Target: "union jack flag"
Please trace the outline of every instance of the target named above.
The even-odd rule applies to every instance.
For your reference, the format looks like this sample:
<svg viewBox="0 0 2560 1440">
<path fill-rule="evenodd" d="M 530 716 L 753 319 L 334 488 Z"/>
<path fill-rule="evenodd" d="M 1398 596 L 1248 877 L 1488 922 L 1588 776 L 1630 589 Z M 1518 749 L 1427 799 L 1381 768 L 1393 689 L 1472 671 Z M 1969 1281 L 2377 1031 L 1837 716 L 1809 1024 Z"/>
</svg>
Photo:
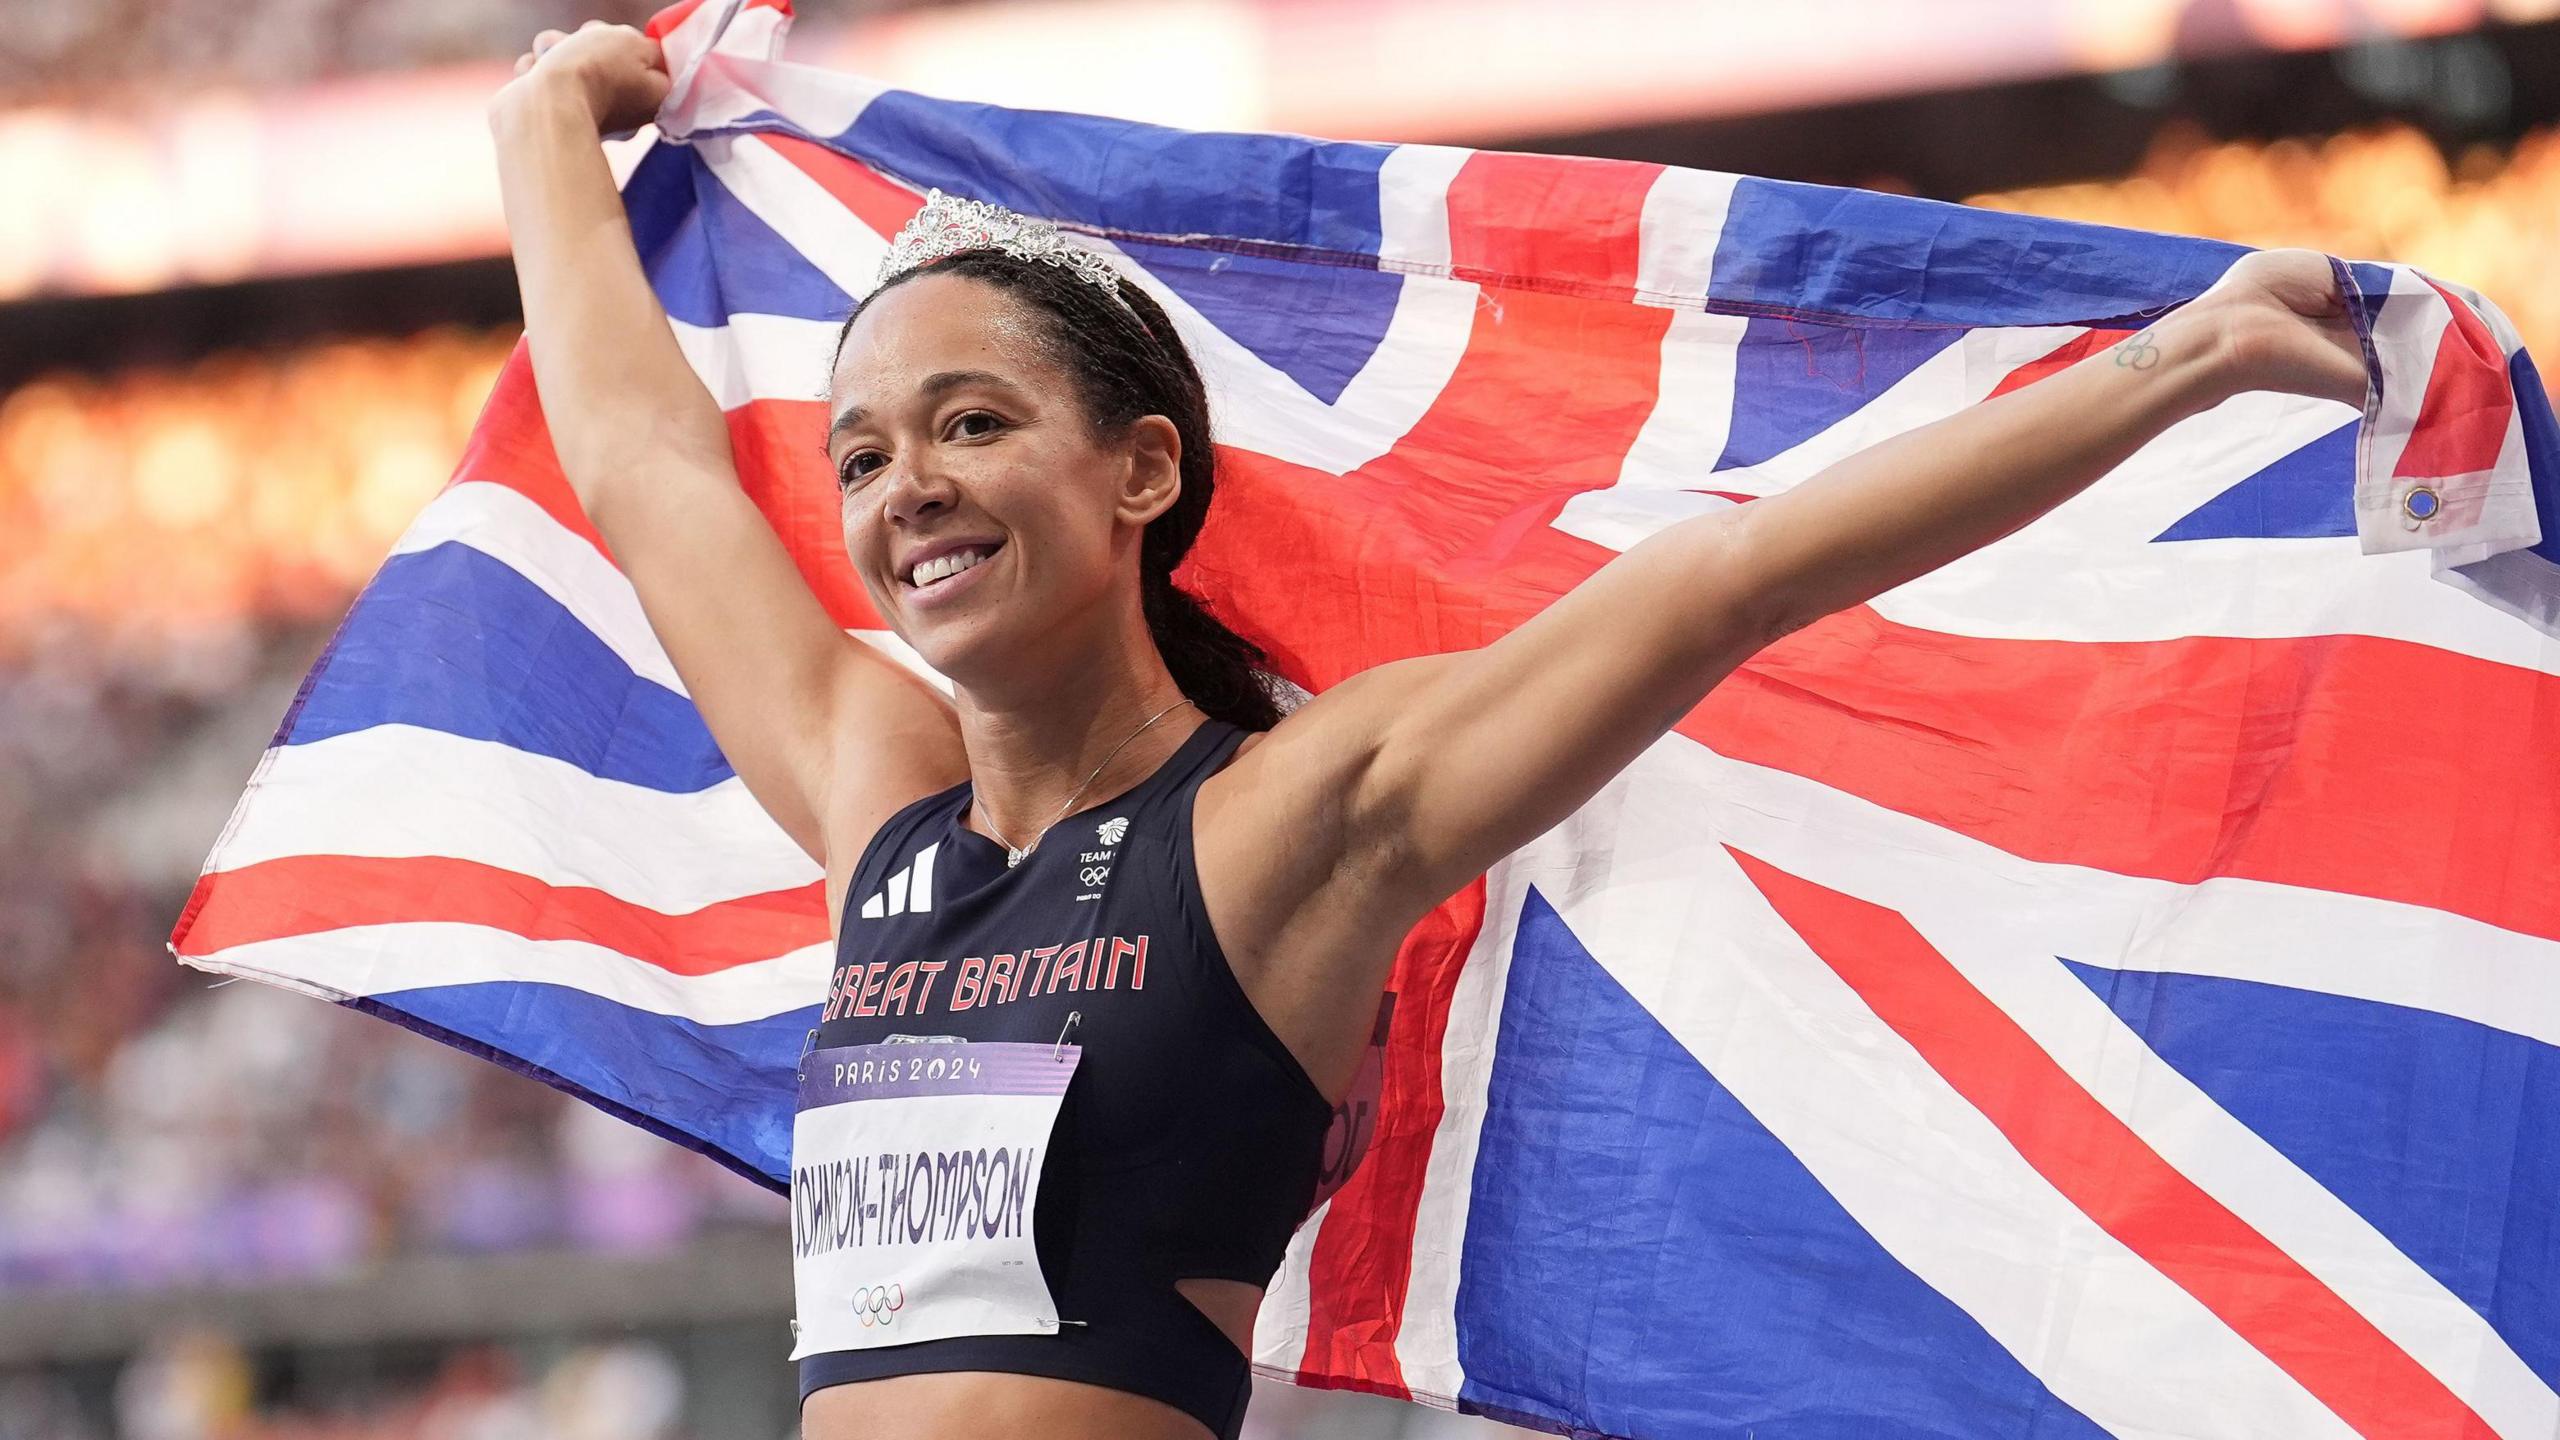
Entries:
<svg viewBox="0 0 2560 1440">
<path fill-rule="evenodd" d="M 1367 1158 L 1300 1230 L 1263 1309 L 1254 1358 L 1268 1376 L 1402 1396 L 1564 1432 L 1618 1436 L 2560 1436 L 2560 429 L 2512 330 L 2480 297 L 2394 266 L 2344 267 L 2376 380 L 2366 408 L 2255 393 L 2172 429 L 2093 489 L 2006 540 L 1761 653 L 1579 813 L 1437 910 L 1403 948 L 1375 1102 L 1345 1120 Z M 820 402 L 834 330 L 929 185 L 1058 220 L 1151 289 L 1201 360 L 1219 429 L 1222 498 L 1185 576 L 1310 691 L 1382 661 L 1486 643 L 1661 527 L 1777 492 L 1878 439 L 2034 381 L 2201 292 L 2239 253 L 2230 246 L 1653 165 L 1172 129 L 935 100 L 776 59 L 785 11 L 731 0 L 660 17 L 678 85 L 625 191 L 636 243 L 686 354 L 728 413 L 743 481 L 840 624 L 895 650 L 841 556 Z M 819 873 L 741 788 L 559 472 L 519 353 L 457 470 L 356 602 L 261 762 L 171 940 L 187 963 L 309 989 L 505 1062 L 777 1185 L 787 1169 L 792 1072 L 830 968 Z"/>
</svg>

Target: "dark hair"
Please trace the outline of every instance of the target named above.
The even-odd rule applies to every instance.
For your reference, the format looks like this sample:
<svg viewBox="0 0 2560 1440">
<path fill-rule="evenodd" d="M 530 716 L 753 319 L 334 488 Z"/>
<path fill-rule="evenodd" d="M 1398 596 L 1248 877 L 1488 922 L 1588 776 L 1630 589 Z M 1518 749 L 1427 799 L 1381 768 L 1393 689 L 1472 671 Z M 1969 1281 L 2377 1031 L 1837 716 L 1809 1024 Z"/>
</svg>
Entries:
<svg viewBox="0 0 2560 1440">
<path fill-rule="evenodd" d="M 878 288 L 864 304 L 911 278 L 939 274 L 960 275 L 994 284 L 1042 315 L 1051 357 L 1073 376 L 1089 424 L 1097 435 L 1121 435 L 1142 416 L 1161 415 L 1172 421 L 1180 440 L 1180 493 L 1173 506 L 1149 523 L 1141 540 L 1141 606 L 1151 635 L 1179 689 L 1206 715 L 1251 731 L 1268 730 L 1279 721 L 1279 708 L 1259 669 L 1263 650 L 1222 623 L 1171 578 L 1203 528 L 1216 483 L 1205 388 L 1192 358 L 1164 312 L 1139 286 L 1122 277 L 1116 302 L 1101 288 L 1057 266 L 990 249 L 964 251 L 901 273 Z M 837 337 L 839 351 L 861 312 L 859 304 Z"/>
</svg>

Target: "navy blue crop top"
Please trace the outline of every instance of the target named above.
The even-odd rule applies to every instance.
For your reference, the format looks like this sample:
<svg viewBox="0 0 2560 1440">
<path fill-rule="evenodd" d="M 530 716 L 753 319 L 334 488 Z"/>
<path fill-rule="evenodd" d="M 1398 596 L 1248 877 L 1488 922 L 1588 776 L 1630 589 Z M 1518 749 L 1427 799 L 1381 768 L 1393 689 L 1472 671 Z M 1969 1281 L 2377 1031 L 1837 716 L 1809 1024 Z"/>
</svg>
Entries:
<svg viewBox="0 0 2560 1440">
<path fill-rule="evenodd" d="M 1032 1227 L 1040 1262 L 1063 1324 L 1057 1334 L 966 1337 L 805 1357 L 800 1391 L 912 1372 L 987 1371 L 1055 1376 L 1149 1396 L 1188 1412 L 1222 1438 L 1237 1433 L 1250 1389 L 1248 1360 L 1174 1286 L 1185 1277 L 1267 1284 L 1313 1198 L 1333 1109 L 1249 1001 L 1208 925 L 1192 854 L 1192 808 L 1198 786 L 1232 756 L 1247 732 L 1208 720 L 1138 787 L 1059 820 L 1017 868 L 1007 868 L 1002 847 L 964 826 L 972 790 L 965 784 L 917 802 L 887 821 L 869 845 L 851 881 L 817 1046 L 863 1045 L 902 1035 L 1053 1044 L 1066 1030 L 1084 1050 L 1053 1133 Z"/>
</svg>

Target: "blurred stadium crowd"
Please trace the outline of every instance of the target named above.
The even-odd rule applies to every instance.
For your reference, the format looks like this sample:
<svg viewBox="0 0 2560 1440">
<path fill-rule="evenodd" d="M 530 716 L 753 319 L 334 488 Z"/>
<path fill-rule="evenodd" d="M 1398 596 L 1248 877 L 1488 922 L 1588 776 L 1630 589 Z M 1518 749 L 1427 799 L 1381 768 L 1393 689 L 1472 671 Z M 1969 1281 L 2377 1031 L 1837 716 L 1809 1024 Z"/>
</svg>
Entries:
<svg viewBox="0 0 2560 1440">
<path fill-rule="evenodd" d="M 424 1042 L 400 1043 L 299 996 L 261 986 L 228 984 L 192 1003 L 169 1004 L 171 990 L 204 988 L 163 961 L 134 974 L 125 898 L 98 891 L 99 930 L 76 937 L 67 962 L 81 983 L 39 983 L 34 999 L 60 1012 L 20 1021 L 16 1066 L 47 1103 L 15 1134 L 0 1194 L 0 1287 L 73 1286 L 87 1291 L 326 1277 L 404 1249 L 474 1254 L 560 1246 L 609 1252 L 656 1251 L 721 1223 L 774 1223 L 781 1203 L 703 1160 L 584 1105 L 572 1105 L 490 1066 L 459 1066 Z M 98 1008 L 157 996 L 159 1015 L 126 1029 Z M 50 1022 L 74 1044 L 32 1045 L 24 1032 Z"/>
<path fill-rule="evenodd" d="M 334 1401 L 282 1411 L 260 1405 L 255 1367 L 239 1347 L 216 1331 L 178 1335 L 134 1357 L 116 1386 L 112 1406 L 116 1434 L 128 1440 L 668 1440 L 676 1434 L 684 1377 L 663 1349 L 643 1343 L 621 1342 L 574 1347 L 534 1372 L 498 1346 L 468 1346 L 454 1350 L 415 1382 L 346 1395 Z M 31 1381 L 0 1382 L 0 1440 L 96 1440 L 102 1433 L 61 1397 Z"/>
<path fill-rule="evenodd" d="M 227 4 L 212 0 L 103 0 L 80 4 L 9 0 L 0 4 L 0 95 L 14 101 L 74 97 L 179 83 L 267 87 L 366 72 L 512 57 L 542 28 L 572 28 L 590 18 L 640 25 L 662 7 L 656 0 L 451 0 L 435 5 L 382 4 L 369 0 L 264 0 L 255 4 Z M 816 0 L 798 5 L 800 14 L 830 19 L 917 8 L 935 0 Z"/>
<path fill-rule="evenodd" d="M 0 762 L 16 777 L 0 810 L 0 928 L 12 937 L 0 1003 L 0 1285 L 151 1285 L 211 1278 L 310 1274 L 395 1250 L 667 1243 L 708 1218 L 715 1189 L 758 1200 L 685 1154 L 486 1067 L 457 1065 L 427 1042 L 398 1043 L 301 998 L 249 985 L 198 996 L 205 982 L 169 964 L 159 942 L 186 890 L 177 854 L 118 843 L 116 801 L 167 778 L 153 766 L 226 709 L 272 725 L 275 685 L 314 655 L 329 622 L 445 474 L 510 337 L 435 332 L 401 341 L 325 345 L 287 356 L 220 356 L 180 372 L 34 381 L 0 402 L 0 529 L 31 540 L 0 555 Z"/>
<path fill-rule="evenodd" d="M 778 1226 L 781 1202 L 711 1164 L 553 1092 L 350 1013 L 259 985 L 220 985 L 170 963 L 162 943 L 226 801 L 354 591 L 445 476 L 513 334 L 438 330 L 401 339 L 324 343 L 279 354 L 222 354 L 178 370 L 38 378 L 0 401 L 0 626 L 0 931 L 0 1301 L 10 1290 L 100 1292 L 323 1279 L 399 1254 L 566 1248 L 613 1255 L 662 1251 L 719 1226 Z M 645 1351 L 568 1354 L 540 1373 L 518 1373 L 502 1351 L 468 1351 L 412 1384 L 337 1405 L 261 1407 L 249 1360 L 215 1333 L 132 1359 L 116 1389 L 117 1433 L 139 1437 L 470 1437 L 656 1434 L 646 1425 L 578 1432 L 552 1416 L 596 1365 L 681 1387 L 668 1361 Z M 0 1385 L 0 1440 L 89 1435 L 59 1386 L 25 1375 Z M 146 803 L 174 789 L 197 804 Z"/>
<path fill-rule="evenodd" d="M 549 1091 L 363 1017 L 257 985 L 214 986 L 169 962 L 162 944 L 230 799 L 334 621 L 448 471 L 514 337 L 511 328 L 444 329 L 215 354 L 174 366 L 37 374 L 0 401 L 0 841 L 0 1292 L 113 1291 L 328 1278 L 395 1256 L 565 1249 L 608 1255 L 651 1254 L 727 1227 L 779 1227 L 781 1203 L 713 1166 Z M 2410 261 L 2495 297 L 2540 355 L 2559 355 L 2560 129 L 2446 152 L 2418 129 L 2383 123 L 2316 140 L 2217 142 L 2173 125 L 2125 176 L 1973 196 L 1992 208 Z M 0 1440 L 60 1440 L 118 1434 L 149 1440 L 483 1440 L 676 1435 L 686 1378 L 668 1355 L 640 1341 L 454 1350 L 391 1385 L 279 1397 L 254 1358 L 217 1332 L 188 1332 L 136 1353 L 118 1369 L 109 1430 L 54 1376 L 0 1370 Z M 647 17 L 654 0 L 380 6 L 333 0 L 238 5 L 142 0 L 76 6 L 0 0 L 0 97 L 15 99 L 183 76 L 256 83 L 510 53 L 540 24 Z"/>
<path fill-rule="evenodd" d="M 1973 196 L 1968 204 L 2140 229 L 2210 236 L 2255 246 L 2305 246 L 2345 257 L 2402 261 L 2470 286 L 2491 298 L 2516 325 L 2531 353 L 2560 354 L 2560 288 L 2550 283 L 2549 257 L 2560 253 L 2560 128 L 2533 129 L 2510 145 L 2474 144 L 2450 157 L 2416 128 L 2395 124 L 2362 128 L 2319 140 L 2214 143 L 2183 125 L 2165 128 L 2140 166 L 2128 177 Z"/>
</svg>

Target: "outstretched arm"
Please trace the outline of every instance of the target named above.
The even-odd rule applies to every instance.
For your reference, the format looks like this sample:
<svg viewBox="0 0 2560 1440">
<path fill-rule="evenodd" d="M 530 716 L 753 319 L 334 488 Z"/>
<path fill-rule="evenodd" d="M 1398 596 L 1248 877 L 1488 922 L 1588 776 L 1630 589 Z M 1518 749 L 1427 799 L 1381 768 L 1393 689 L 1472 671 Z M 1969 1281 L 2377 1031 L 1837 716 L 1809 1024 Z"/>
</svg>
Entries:
<svg viewBox="0 0 2560 1440">
<path fill-rule="evenodd" d="M 2137 335 L 2046 380 L 1876 445 L 1782 494 L 1672 527 L 1628 551 L 1512 633 L 1485 648 L 1378 667 L 1307 705 L 1264 745 L 1279 797 L 1290 794 L 1289 772 L 1330 776 L 1336 810 L 1307 795 L 1297 800 L 1338 816 L 1341 850 L 1375 905 L 1415 914 L 1577 809 L 1751 654 L 1786 633 L 1908 581 L 2013 532 L 2105 475 L 2165 428 L 2244 390 L 2275 389 L 2361 402 L 2365 371 L 2324 257 L 2297 250 L 2250 256 L 2206 296 Z"/>
<path fill-rule="evenodd" d="M 648 122 L 669 83 L 655 43 L 632 29 L 594 24 L 570 37 L 548 31 L 489 109 L 532 362 L 551 438 L 566 477 L 637 592 L 646 616 L 719 745 L 751 793 L 804 850 L 823 863 L 830 829 L 856 841 L 906 802 L 948 783 L 964 772 L 954 719 L 939 694 L 836 627 L 736 478 L 724 414 L 691 370 L 645 277 L 598 136 Z M 835 757 L 850 737 L 863 746 L 860 764 L 838 767 Z"/>
</svg>

